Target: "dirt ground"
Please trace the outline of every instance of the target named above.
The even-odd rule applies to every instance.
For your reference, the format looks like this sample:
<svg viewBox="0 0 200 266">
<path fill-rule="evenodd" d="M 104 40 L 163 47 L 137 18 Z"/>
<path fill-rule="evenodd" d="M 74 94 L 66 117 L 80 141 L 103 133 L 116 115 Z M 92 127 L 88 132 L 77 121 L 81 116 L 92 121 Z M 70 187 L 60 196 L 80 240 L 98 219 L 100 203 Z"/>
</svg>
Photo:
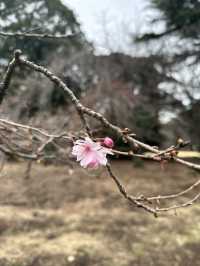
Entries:
<svg viewBox="0 0 200 266">
<path fill-rule="evenodd" d="M 142 210 L 137 209 L 131 206 L 121 197 L 112 181 L 104 171 L 91 172 L 78 168 L 72 170 L 63 166 L 45 166 L 35 163 L 29 178 L 25 177 L 25 163 L 16 164 L 11 163 L 6 165 L 0 175 L 0 266 L 110 266 L 131 266 L 136 265 L 177 266 L 200 265 L 200 207 L 198 203 L 192 207 L 169 213 L 156 218 Z M 166 165 L 164 170 L 157 164 L 134 165 L 132 161 L 114 161 L 114 170 L 120 176 L 130 193 L 147 195 L 177 192 L 185 188 L 198 178 L 198 174 L 183 167 L 172 164 Z"/>
</svg>

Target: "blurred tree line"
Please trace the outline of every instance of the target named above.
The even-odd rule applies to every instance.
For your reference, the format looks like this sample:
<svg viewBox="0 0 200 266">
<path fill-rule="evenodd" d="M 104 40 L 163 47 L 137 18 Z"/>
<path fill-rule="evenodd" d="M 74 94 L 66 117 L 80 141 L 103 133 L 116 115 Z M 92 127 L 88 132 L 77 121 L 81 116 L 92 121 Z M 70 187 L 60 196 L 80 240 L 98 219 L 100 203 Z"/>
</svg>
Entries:
<svg viewBox="0 0 200 266">
<path fill-rule="evenodd" d="M 1 75 L 14 49 L 19 48 L 32 60 L 47 66 L 55 72 L 74 92 L 84 103 L 102 113 L 113 122 L 122 127 L 129 127 L 144 141 L 153 145 L 161 145 L 168 141 L 172 144 L 178 136 L 191 139 L 198 148 L 200 147 L 200 122 L 199 58 L 200 41 L 199 37 L 200 11 L 200 3 L 196 0 L 151 0 L 152 7 L 160 12 L 158 17 L 152 19 L 152 23 L 156 25 L 162 21 L 164 28 L 162 32 L 149 32 L 137 37 L 137 41 L 148 43 L 174 38 L 178 46 L 172 47 L 168 50 L 162 50 L 144 57 L 134 57 L 119 53 L 112 53 L 106 56 L 95 55 L 92 44 L 88 42 L 74 13 L 59 0 L 2 0 L 0 4 L 0 32 L 32 32 L 54 34 L 73 34 L 73 36 L 63 40 L 37 39 L 0 37 L 0 71 Z M 76 117 L 71 110 L 71 106 L 63 93 L 35 72 L 27 75 L 17 75 L 13 83 L 12 89 L 3 105 L 2 113 L 19 120 L 42 119 L 56 128 L 58 123 L 63 120 L 63 126 L 71 129 L 76 126 Z M 174 117 L 167 124 L 163 124 L 163 116 L 172 113 Z M 61 119 L 54 118 L 58 114 Z M 99 125 L 94 125 L 97 129 Z"/>
<path fill-rule="evenodd" d="M 67 51 L 66 46 L 80 47 L 84 43 L 85 39 L 80 29 L 80 25 L 72 11 L 65 6 L 60 0 L 1 0 L 0 7 L 0 31 L 9 32 L 20 32 L 29 33 L 34 32 L 57 35 L 74 34 L 74 38 L 73 36 L 67 40 L 61 40 L 57 41 L 43 38 L 43 39 L 20 38 L 7 38 L 5 37 L 0 39 L 0 48 L 1 60 L 8 58 L 14 49 L 20 49 L 29 55 L 30 59 L 36 61 L 44 60 L 53 51 L 64 49 Z"/>
<path fill-rule="evenodd" d="M 137 37 L 137 41 L 146 42 L 162 41 L 166 42 L 170 39 L 174 41 L 175 45 L 168 51 L 163 49 L 162 53 L 165 58 L 171 58 L 175 71 L 178 69 L 178 76 L 176 73 L 176 80 L 178 85 L 172 90 L 172 94 L 177 98 L 177 91 L 180 96 L 179 99 L 182 103 L 182 107 L 178 112 L 177 119 L 175 120 L 174 131 L 177 135 L 181 133 L 187 137 L 190 138 L 198 149 L 200 148 L 200 101 L 200 70 L 199 66 L 200 54 L 200 1 L 196 0 L 151 0 L 151 7 L 154 9 L 159 10 L 159 16 L 152 18 L 152 24 L 157 27 L 160 23 L 164 24 L 163 30 L 159 32 L 149 32 Z M 179 127 L 179 133 L 176 131 Z"/>
</svg>

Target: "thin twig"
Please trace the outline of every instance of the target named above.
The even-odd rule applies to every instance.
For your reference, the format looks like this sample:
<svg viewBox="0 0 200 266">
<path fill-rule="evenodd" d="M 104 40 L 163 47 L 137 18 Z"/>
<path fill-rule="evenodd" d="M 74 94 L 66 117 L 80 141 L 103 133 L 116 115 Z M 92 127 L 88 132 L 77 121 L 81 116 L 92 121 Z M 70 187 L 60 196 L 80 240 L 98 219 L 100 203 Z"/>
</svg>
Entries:
<svg viewBox="0 0 200 266">
<path fill-rule="evenodd" d="M 13 58 L 8 65 L 7 71 L 6 72 L 3 78 L 2 84 L 1 82 L 0 85 L 0 104 L 1 104 L 4 98 L 10 84 L 13 73 L 15 68 L 17 64 L 17 60 L 19 59 L 19 55 L 20 55 L 19 51 L 16 51 Z"/>
<path fill-rule="evenodd" d="M 174 205 L 169 207 L 163 208 L 156 208 L 156 211 L 159 212 L 165 212 L 178 209 L 188 207 L 192 205 L 200 198 L 200 193 L 198 193 L 193 199 L 189 200 L 182 204 Z"/>
<path fill-rule="evenodd" d="M 66 39 L 71 38 L 75 36 L 77 36 L 77 34 L 68 34 L 60 35 L 44 34 L 31 33 L 23 32 L 0 32 L 0 36 L 4 37 L 15 38 L 27 38 L 44 39 L 58 39 L 58 40 L 62 39 Z"/>
<path fill-rule="evenodd" d="M 148 202 L 149 201 L 156 200 L 168 199 L 172 199 L 177 198 L 184 195 L 189 192 L 195 188 L 200 185 L 200 179 L 186 189 L 180 192 L 175 194 L 163 195 L 156 196 L 152 197 L 147 197 Z"/>
<path fill-rule="evenodd" d="M 68 135 L 66 133 L 56 134 L 58 135 L 53 134 L 50 134 L 42 129 L 34 127 L 27 125 L 22 124 L 7 120 L 3 119 L 0 118 L 0 123 L 5 123 L 5 124 L 13 126 L 19 128 L 28 129 L 26 130 L 36 132 L 48 138 L 52 138 L 57 139 L 55 138 L 59 138 L 63 137 L 62 138 L 67 140 L 72 141 L 72 136 Z"/>
<path fill-rule="evenodd" d="M 157 214 L 156 210 L 155 210 L 147 205 L 146 205 L 140 201 L 139 201 L 127 193 L 125 188 L 117 177 L 113 172 L 111 168 L 110 164 L 106 164 L 108 165 L 106 167 L 110 176 L 113 180 L 117 186 L 119 191 L 125 199 L 129 201 L 130 203 L 135 205 L 136 206 L 140 208 L 142 208 L 149 212 L 154 214 L 157 218 Z"/>
</svg>

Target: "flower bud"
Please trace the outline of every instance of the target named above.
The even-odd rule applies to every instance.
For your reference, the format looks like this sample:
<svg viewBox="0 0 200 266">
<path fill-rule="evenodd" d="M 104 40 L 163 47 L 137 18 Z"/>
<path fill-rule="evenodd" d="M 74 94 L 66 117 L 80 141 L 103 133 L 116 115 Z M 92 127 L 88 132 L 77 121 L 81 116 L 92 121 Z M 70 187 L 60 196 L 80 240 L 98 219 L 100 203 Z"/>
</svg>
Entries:
<svg viewBox="0 0 200 266">
<path fill-rule="evenodd" d="M 107 137 L 105 137 L 103 141 L 103 145 L 109 148 L 112 148 L 114 146 L 114 142 L 111 138 Z"/>
</svg>

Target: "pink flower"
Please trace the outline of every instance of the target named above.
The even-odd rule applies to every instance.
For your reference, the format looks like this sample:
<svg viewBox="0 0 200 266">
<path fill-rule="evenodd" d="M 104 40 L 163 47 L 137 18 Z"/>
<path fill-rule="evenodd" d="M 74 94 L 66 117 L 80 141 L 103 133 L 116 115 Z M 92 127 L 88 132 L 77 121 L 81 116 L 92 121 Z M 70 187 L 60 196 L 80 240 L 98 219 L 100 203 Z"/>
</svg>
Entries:
<svg viewBox="0 0 200 266">
<path fill-rule="evenodd" d="M 74 144 L 72 151 L 72 154 L 77 157 L 77 161 L 80 161 L 80 165 L 85 168 L 87 167 L 95 169 L 99 167 L 97 166 L 104 165 L 104 167 L 107 163 L 107 157 L 106 159 L 107 154 L 112 154 L 112 153 L 108 148 L 102 147 L 100 143 L 99 142 L 95 142 L 91 139 L 88 137 L 84 139 L 86 140 L 77 140 Z"/>
<path fill-rule="evenodd" d="M 114 143 L 112 139 L 108 137 L 105 137 L 103 141 L 103 145 L 109 148 L 112 148 L 114 145 Z"/>
</svg>

